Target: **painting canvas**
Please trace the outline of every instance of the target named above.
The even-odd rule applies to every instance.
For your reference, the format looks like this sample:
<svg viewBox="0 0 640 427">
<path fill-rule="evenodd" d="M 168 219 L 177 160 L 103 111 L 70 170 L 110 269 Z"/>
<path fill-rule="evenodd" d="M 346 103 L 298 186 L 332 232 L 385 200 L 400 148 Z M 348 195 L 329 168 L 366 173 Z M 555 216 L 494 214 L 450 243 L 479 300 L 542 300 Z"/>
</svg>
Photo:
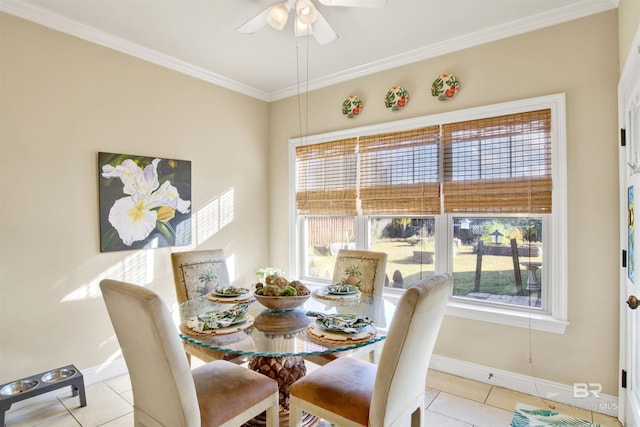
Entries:
<svg viewBox="0 0 640 427">
<path fill-rule="evenodd" d="M 191 241 L 191 161 L 144 156 L 98 152 L 99 178 L 100 248 L 102 252 L 189 245 Z"/>
<path fill-rule="evenodd" d="M 634 187 L 631 185 L 628 189 L 628 256 L 627 265 L 628 277 L 631 282 L 635 282 L 635 253 L 634 230 Z"/>
</svg>

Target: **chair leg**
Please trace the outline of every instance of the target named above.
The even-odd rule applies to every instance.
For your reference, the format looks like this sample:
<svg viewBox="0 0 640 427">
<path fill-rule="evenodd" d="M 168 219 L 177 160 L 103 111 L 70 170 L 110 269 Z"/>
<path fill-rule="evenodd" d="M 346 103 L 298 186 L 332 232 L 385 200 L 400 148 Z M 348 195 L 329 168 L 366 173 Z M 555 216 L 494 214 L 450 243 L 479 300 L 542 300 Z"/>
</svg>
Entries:
<svg viewBox="0 0 640 427">
<path fill-rule="evenodd" d="M 289 412 L 289 427 L 301 427 L 302 425 L 302 409 L 296 407 L 292 407 L 290 403 Z"/>
<path fill-rule="evenodd" d="M 412 413 L 411 418 L 411 426 L 414 427 L 424 427 L 424 406 L 420 406 Z"/>
<path fill-rule="evenodd" d="M 268 407 L 266 411 L 266 427 L 278 427 L 280 423 L 279 422 L 279 409 L 278 400 L 279 396 L 276 396 L 275 400 L 275 404 Z"/>
<path fill-rule="evenodd" d="M 372 350 L 369 353 L 369 361 L 374 364 L 378 364 L 380 354 L 380 350 L 379 343 L 377 343 L 372 346 Z"/>
</svg>

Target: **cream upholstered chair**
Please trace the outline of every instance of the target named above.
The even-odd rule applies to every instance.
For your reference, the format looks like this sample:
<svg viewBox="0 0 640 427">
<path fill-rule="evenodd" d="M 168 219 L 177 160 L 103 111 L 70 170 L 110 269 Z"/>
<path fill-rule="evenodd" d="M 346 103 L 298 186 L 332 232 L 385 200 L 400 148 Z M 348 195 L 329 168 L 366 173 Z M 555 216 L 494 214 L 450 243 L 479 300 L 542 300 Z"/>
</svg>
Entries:
<svg viewBox="0 0 640 427">
<path fill-rule="evenodd" d="M 357 285 L 364 294 L 382 295 L 385 282 L 387 253 L 369 251 L 351 250 L 342 249 L 338 251 L 334 269 L 333 278 L 333 284 L 347 280 L 351 273 L 348 271 L 355 269 L 359 274 L 358 278 L 360 283 Z"/>
<path fill-rule="evenodd" d="M 113 280 L 102 280 L 100 287 L 129 372 L 134 400 L 134 421 L 136 426 L 239 426 L 266 410 L 267 426 L 274 427 L 279 423 L 278 387 L 276 381 L 264 375 L 226 361 L 218 360 L 191 370 L 184 355 L 178 334 L 167 307 L 157 294 L 147 288 Z"/>
<path fill-rule="evenodd" d="M 220 249 L 177 252 L 171 254 L 171 258 L 178 303 L 181 303 L 193 298 L 205 295 L 217 286 L 230 286 L 230 281 L 224 251 Z"/>
<path fill-rule="evenodd" d="M 224 251 L 220 249 L 177 252 L 171 254 L 175 288 L 178 304 L 196 297 L 205 295 L 217 286 L 230 286 L 230 281 Z M 191 355 L 205 362 L 222 359 L 231 360 L 242 363 L 245 358 L 239 358 L 235 355 L 231 355 L 204 348 L 188 342 L 182 342 L 190 364 Z"/>
<path fill-rule="evenodd" d="M 309 412 L 327 421 L 342 427 L 367 426 L 377 427 L 398 426 L 422 426 L 424 421 L 424 404 L 427 370 L 446 306 L 452 290 L 453 278 L 449 273 L 426 278 L 407 289 L 401 298 L 388 332 L 378 366 L 360 359 L 347 357 L 338 359 L 321 367 L 295 382 L 290 388 L 290 408 L 289 416 L 290 426 L 301 426 L 302 411 Z"/>
<path fill-rule="evenodd" d="M 354 269 L 358 274 L 357 279 L 361 282 L 357 285 L 362 293 L 378 296 L 382 295 L 385 282 L 387 255 L 386 253 L 380 252 L 341 249 L 338 252 L 334 268 L 333 279 L 332 283 L 345 282 L 351 274 Z M 356 351 L 352 351 L 305 357 L 310 361 L 319 365 L 323 365 L 339 357 L 350 356 L 357 356 L 368 353 L 370 362 L 376 362 L 378 357 L 379 349 L 379 345 L 375 344 Z"/>
</svg>

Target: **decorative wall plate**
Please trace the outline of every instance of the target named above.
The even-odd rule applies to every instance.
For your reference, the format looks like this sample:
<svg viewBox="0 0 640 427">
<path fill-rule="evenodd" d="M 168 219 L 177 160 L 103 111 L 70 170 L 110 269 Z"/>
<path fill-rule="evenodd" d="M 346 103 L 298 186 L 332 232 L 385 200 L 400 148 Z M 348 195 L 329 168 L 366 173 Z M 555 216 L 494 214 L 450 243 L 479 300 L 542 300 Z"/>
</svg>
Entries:
<svg viewBox="0 0 640 427">
<path fill-rule="evenodd" d="M 385 107 L 393 111 L 396 111 L 406 106 L 408 102 L 409 98 L 409 93 L 403 87 L 397 86 L 393 86 L 387 93 L 385 96 Z"/>
<path fill-rule="evenodd" d="M 360 100 L 358 96 L 350 96 L 345 99 L 342 105 L 342 113 L 348 117 L 348 118 L 352 118 L 356 116 L 361 112 L 363 108 L 363 104 L 361 100 Z"/>
<path fill-rule="evenodd" d="M 436 97 L 440 101 L 445 101 L 450 99 L 454 97 L 460 88 L 459 82 L 455 75 L 449 73 L 445 73 L 437 77 L 433 83 L 431 90 L 432 96 Z"/>
</svg>

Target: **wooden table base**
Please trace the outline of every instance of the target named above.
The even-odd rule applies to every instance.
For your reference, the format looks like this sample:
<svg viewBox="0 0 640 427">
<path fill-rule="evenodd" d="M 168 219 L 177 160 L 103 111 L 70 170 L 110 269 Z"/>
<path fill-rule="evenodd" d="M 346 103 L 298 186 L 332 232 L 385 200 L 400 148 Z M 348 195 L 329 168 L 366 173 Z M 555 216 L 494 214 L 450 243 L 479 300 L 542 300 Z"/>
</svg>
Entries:
<svg viewBox="0 0 640 427">
<path fill-rule="evenodd" d="M 267 357 L 261 356 L 255 356 L 250 359 L 248 366 L 251 369 L 276 380 L 279 388 L 280 418 L 280 427 L 289 427 L 289 388 L 293 383 L 306 374 L 306 367 L 304 359 L 300 356 Z M 264 415 L 255 418 L 244 425 L 248 427 L 262 427 L 267 426 Z M 317 424 L 318 418 L 310 414 L 305 414 L 303 418 L 303 426 L 311 426 Z"/>
</svg>

